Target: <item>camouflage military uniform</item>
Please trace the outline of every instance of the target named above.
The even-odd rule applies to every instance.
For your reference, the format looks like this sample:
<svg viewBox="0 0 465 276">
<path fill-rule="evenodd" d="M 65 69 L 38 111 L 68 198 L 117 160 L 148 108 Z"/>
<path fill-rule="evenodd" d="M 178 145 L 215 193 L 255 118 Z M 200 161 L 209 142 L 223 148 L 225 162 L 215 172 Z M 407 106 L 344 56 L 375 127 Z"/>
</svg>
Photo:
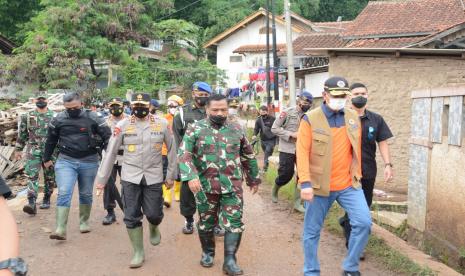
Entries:
<svg viewBox="0 0 465 276">
<path fill-rule="evenodd" d="M 42 167 L 44 172 L 44 195 L 51 195 L 55 184 L 55 176 L 53 168 L 47 169 L 43 167 L 43 162 L 42 157 L 44 150 L 45 143 L 47 139 L 48 129 L 48 125 L 54 116 L 54 112 L 50 110 L 44 113 L 41 113 L 35 110 L 22 115 L 19 124 L 18 138 L 16 144 L 16 151 L 22 151 L 26 145 L 26 157 L 25 172 L 28 178 L 28 197 L 38 198 L 37 197 L 39 186 L 39 172 Z"/>
<path fill-rule="evenodd" d="M 199 233 L 212 231 L 217 223 L 219 213 L 226 232 L 241 233 L 244 228 L 242 221 L 243 196 L 242 183 L 245 174 L 247 186 L 254 186 L 260 184 L 258 176 L 258 166 L 252 149 L 239 124 L 230 122 L 227 123 L 218 130 L 213 127 L 208 119 L 204 119 L 195 123 L 188 128 L 178 153 L 181 181 L 189 181 L 195 179 L 200 179 L 202 190 L 195 195 L 200 218 L 198 226 Z"/>
</svg>

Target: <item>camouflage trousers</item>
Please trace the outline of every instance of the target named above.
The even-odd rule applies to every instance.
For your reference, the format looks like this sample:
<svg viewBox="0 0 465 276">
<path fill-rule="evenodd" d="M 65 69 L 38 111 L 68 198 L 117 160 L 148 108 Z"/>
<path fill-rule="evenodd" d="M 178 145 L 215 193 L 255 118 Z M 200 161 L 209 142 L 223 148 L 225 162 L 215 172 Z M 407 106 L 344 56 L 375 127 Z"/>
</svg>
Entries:
<svg viewBox="0 0 465 276">
<path fill-rule="evenodd" d="M 28 179 L 28 197 L 32 197 L 37 198 L 39 187 L 39 174 L 42 167 L 44 174 L 44 194 L 49 194 L 50 196 L 53 192 L 53 189 L 55 185 L 55 175 L 53 167 L 46 169 L 43 165 L 41 156 L 35 155 L 30 154 L 26 156 L 27 158 L 24 169 L 25 169 L 25 173 Z"/>
<path fill-rule="evenodd" d="M 243 197 L 242 192 L 235 192 L 223 194 L 211 194 L 200 191 L 195 195 L 196 199 L 197 208 L 199 215 L 199 220 L 197 227 L 199 232 L 208 232 L 213 231 L 214 227 L 219 224 L 218 222 L 219 218 L 221 223 L 226 232 L 240 233 L 244 231 L 244 225 L 242 221 L 243 209 Z"/>
</svg>

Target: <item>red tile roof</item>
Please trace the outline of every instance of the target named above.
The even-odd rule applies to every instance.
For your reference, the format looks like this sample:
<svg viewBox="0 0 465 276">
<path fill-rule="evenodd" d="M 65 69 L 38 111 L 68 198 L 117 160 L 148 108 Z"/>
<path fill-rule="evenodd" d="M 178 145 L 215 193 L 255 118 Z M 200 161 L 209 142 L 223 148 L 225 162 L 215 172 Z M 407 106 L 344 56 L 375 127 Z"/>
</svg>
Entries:
<svg viewBox="0 0 465 276">
<path fill-rule="evenodd" d="M 349 28 L 353 21 L 343 21 L 339 22 L 317 22 L 311 23 L 315 26 L 320 29 L 324 32 L 329 33 L 339 33 Z"/>
<path fill-rule="evenodd" d="M 304 50 L 307 48 L 342 48 L 347 42 L 342 39 L 339 34 L 335 33 L 314 33 L 302 35 L 295 39 L 293 43 L 294 51 L 294 56 L 303 56 L 308 54 L 308 50 Z M 278 55 L 282 56 L 286 55 L 286 47 Z"/>
<path fill-rule="evenodd" d="M 397 35 L 417 33 L 431 33 L 436 32 L 449 26 L 461 22 L 465 20 L 465 12 L 460 0 L 407 0 L 403 1 L 378 1 L 370 2 L 367 6 L 357 17 L 343 34 L 346 37 L 365 37 L 385 35 Z"/>
<path fill-rule="evenodd" d="M 257 45 L 259 44 L 255 44 L 251 45 L 245 45 L 241 46 L 233 51 L 233 53 L 257 53 L 266 52 L 266 44 L 261 45 L 263 44 Z M 277 50 L 279 51 L 287 46 L 284 44 L 277 44 Z M 272 48 L 272 45 L 270 42 L 270 52 Z"/>
<path fill-rule="evenodd" d="M 362 39 L 352 40 L 347 44 L 346 44 L 344 48 L 403 48 L 418 42 L 425 38 L 422 36 L 418 36 L 416 37 L 409 37 L 393 38 L 371 39 Z"/>
</svg>

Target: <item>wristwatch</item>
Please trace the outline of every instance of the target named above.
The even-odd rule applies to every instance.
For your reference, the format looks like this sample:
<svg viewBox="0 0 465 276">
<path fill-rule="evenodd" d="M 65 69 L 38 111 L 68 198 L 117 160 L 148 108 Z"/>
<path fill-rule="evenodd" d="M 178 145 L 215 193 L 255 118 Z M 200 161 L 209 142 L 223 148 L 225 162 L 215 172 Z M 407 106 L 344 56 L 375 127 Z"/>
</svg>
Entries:
<svg viewBox="0 0 465 276">
<path fill-rule="evenodd" d="M 21 258 L 12 258 L 2 261 L 0 261 L 0 270 L 4 269 L 8 269 L 16 276 L 23 276 L 27 275 L 27 270 L 28 272 L 27 266 L 23 259 Z"/>
<path fill-rule="evenodd" d="M 393 168 L 393 164 L 391 163 L 387 163 L 386 162 L 385 167 L 390 166 L 392 168 Z"/>
</svg>

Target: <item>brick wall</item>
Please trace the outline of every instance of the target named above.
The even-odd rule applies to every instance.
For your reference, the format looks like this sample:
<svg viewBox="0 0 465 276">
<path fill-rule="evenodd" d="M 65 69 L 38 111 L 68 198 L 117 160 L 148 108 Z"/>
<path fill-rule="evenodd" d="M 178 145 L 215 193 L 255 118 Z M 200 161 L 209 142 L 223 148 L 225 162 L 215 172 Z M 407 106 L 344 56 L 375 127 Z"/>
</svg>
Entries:
<svg viewBox="0 0 465 276">
<path fill-rule="evenodd" d="M 391 153 L 395 170 L 395 182 L 385 185 L 382 178 L 383 163 L 378 155 L 378 171 L 377 188 L 402 192 L 407 192 L 409 152 L 409 143 L 411 124 L 411 102 L 410 94 L 412 90 L 454 86 L 460 86 L 465 84 L 465 60 L 433 57 L 426 59 L 403 57 L 399 58 L 391 57 L 372 57 L 339 56 L 330 58 L 329 72 L 331 76 L 338 75 L 346 77 L 351 82 L 361 82 L 367 85 L 369 92 L 369 99 L 368 108 L 382 115 L 392 130 L 395 137 L 391 142 Z"/>
</svg>

